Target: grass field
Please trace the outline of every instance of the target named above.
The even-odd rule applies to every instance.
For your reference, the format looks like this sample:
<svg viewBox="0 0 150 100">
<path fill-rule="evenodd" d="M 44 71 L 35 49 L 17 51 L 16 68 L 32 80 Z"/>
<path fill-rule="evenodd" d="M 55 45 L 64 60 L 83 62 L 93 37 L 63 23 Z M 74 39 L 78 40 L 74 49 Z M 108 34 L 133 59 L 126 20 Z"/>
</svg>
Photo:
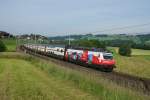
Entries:
<svg viewBox="0 0 150 100">
<path fill-rule="evenodd" d="M 150 78 L 150 50 L 144 50 L 136 49 L 132 49 L 132 56 L 130 57 L 120 56 L 118 53 L 118 48 L 116 47 L 112 47 L 110 48 L 113 52 L 114 50 L 114 59 L 116 60 L 116 64 L 117 68 L 116 67 L 115 71 L 120 72 L 126 73 L 132 75 L 146 78 Z"/>
<path fill-rule="evenodd" d="M 93 77 L 89 75 L 76 71 L 59 66 L 51 62 L 48 62 L 40 59 L 36 59 L 28 56 L 17 53 L 5 53 L 0 55 L 0 100 L 148 100 L 150 96 L 145 96 L 135 91 L 132 91 L 129 89 L 117 86 L 116 84 L 112 83 L 105 79 L 98 77 Z"/>
<path fill-rule="evenodd" d="M 2 39 L 2 40 L 6 46 L 7 48 L 7 52 L 11 52 L 16 51 L 16 39 L 12 38 L 8 38 L 10 39 Z"/>
<path fill-rule="evenodd" d="M 72 100 L 70 99 L 78 100 L 82 100 L 83 98 L 88 100 L 92 100 L 97 99 L 88 93 L 81 91 L 81 90 L 74 87 L 66 81 L 55 79 L 55 77 L 49 76 L 45 73 L 38 69 L 33 65 L 28 62 L 23 60 L 11 59 L 0 59 L 0 69 L 2 70 L 0 76 L 0 86 L 2 87 L 0 90 L 0 99 L 2 100 L 6 99 L 7 100 L 17 100 L 15 99 L 22 100 L 32 100 L 30 99 L 39 100 L 62 100 Z M 78 94 L 78 96 L 77 96 L 74 94 Z M 22 66 L 19 65 L 24 65 Z"/>
<path fill-rule="evenodd" d="M 146 50 L 138 49 L 132 49 L 132 55 L 150 55 L 150 50 Z M 118 52 L 118 47 L 109 47 L 109 49 L 114 49 L 117 54 Z"/>
<path fill-rule="evenodd" d="M 125 57 L 118 55 L 116 56 L 115 57 L 117 69 L 116 67 L 115 71 L 120 72 L 126 73 L 132 75 L 141 77 L 148 78 L 150 79 L 150 56 L 144 56 L 146 55 L 142 56 L 139 56 Z"/>
</svg>

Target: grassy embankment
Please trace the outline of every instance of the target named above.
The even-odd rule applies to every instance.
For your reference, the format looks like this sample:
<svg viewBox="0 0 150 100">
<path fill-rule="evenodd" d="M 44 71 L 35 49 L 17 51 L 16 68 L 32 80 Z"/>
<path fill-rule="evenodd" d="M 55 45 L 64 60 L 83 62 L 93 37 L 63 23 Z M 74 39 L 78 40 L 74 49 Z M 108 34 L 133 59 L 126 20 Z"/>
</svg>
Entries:
<svg viewBox="0 0 150 100">
<path fill-rule="evenodd" d="M 25 55 L 18 53 L 13 53 L 9 52 L 11 53 L 1 53 L 0 56 L 0 99 L 3 100 L 14 100 L 18 99 L 23 100 L 73 100 L 148 100 L 150 97 L 136 92 L 126 88 L 120 87 L 115 84 L 110 82 L 106 79 L 105 79 L 98 77 L 94 77 L 89 74 L 82 72 L 77 71 L 63 67 L 57 65 L 57 64 L 40 59 L 36 58 L 33 58 L 27 55 Z"/>
<path fill-rule="evenodd" d="M 116 63 L 117 69 L 116 67 L 115 71 L 120 72 L 126 73 L 132 75 L 138 76 L 141 77 L 150 78 L 150 50 L 144 50 L 136 49 L 132 49 L 132 56 L 130 57 L 120 56 L 118 53 L 118 48 L 116 47 L 111 47 L 111 48 L 114 52 L 114 57 L 116 61 Z"/>
<path fill-rule="evenodd" d="M 47 62 L 43 60 L 34 59 L 25 55 L 21 55 L 23 54 L 12 52 L 14 53 L 10 53 L 6 53 L 0 54 L 0 87 L 2 87 L 0 90 L 0 99 L 11 100 L 22 99 L 27 100 L 25 99 L 32 100 L 39 100 L 43 99 L 44 100 L 48 99 L 53 100 L 97 100 L 148 100 L 150 97 L 144 95 L 135 91 L 118 86 L 115 84 L 110 82 L 106 79 L 101 78 L 97 77 L 93 77 L 84 73 L 61 67 L 51 62 Z M 127 63 L 130 62 L 129 65 L 130 67 L 132 64 L 132 60 L 137 58 L 125 57 L 123 57 L 118 55 L 114 55 L 118 62 L 120 60 L 125 61 L 122 59 L 127 59 Z M 8 43 L 6 39 L 4 43 L 7 44 L 7 47 L 12 48 L 8 51 L 15 50 L 15 45 Z M 122 69 L 118 63 L 117 64 L 118 67 L 117 70 L 121 69 L 121 71 L 124 70 L 125 66 L 123 62 Z M 146 59 L 144 55 L 144 60 L 138 63 L 140 63 L 146 60 L 145 59 L 149 60 L 149 56 Z M 130 74 L 137 75 L 134 71 Z M 145 74 L 146 76 L 150 74 Z"/>
</svg>

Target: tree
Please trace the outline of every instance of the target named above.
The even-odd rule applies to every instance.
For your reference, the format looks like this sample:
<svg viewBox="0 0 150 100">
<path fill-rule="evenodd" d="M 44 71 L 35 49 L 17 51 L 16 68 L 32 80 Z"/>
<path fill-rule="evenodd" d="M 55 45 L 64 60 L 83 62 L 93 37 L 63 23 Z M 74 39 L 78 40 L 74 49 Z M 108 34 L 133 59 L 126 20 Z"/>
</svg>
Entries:
<svg viewBox="0 0 150 100">
<path fill-rule="evenodd" d="M 90 40 L 84 39 L 82 40 L 80 40 L 76 42 L 79 46 L 91 47 L 90 48 L 92 47 L 99 48 L 107 49 L 106 48 L 106 42 L 105 41 L 101 41 L 94 39 Z"/>
<path fill-rule="evenodd" d="M 124 44 L 120 46 L 119 50 L 119 54 L 123 56 L 131 56 L 132 51 L 131 50 L 131 44 L 127 43 L 128 44 Z"/>
<path fill-rule="evenodd" d="M 0 52 L 2 52 L 6 50 L 6 47 L 4 43 L 0 40 Z"/>
</svg>

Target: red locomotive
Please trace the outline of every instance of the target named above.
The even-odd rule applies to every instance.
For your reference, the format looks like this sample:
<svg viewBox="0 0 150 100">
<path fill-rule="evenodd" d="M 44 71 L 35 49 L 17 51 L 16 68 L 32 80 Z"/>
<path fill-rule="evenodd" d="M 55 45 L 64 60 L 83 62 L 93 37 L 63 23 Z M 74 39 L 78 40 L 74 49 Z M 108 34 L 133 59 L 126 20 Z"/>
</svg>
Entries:
<svg viewBox="0 0 150 100">
<path fill-rule="evenodd" d="M 89 66 L 94 67 L 100 68 L 104 70 L 105 71 L 112 71 L 115 66 L 115 59 L 114 61 L 112 53 L 109 53 L 105 51 L 88 50 L 81 49 L 67 49 L 65 53 L 65 60 L 68 61 L 74 62 L 76 63 L 78 62 L 89 65 Z"/>
</svg>

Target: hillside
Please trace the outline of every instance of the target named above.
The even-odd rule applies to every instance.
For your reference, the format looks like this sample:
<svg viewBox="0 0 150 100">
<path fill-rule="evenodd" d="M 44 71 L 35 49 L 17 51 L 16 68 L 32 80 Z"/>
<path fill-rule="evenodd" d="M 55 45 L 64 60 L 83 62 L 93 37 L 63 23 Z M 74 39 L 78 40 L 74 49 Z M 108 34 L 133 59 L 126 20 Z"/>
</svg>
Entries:
<svg viewBox="0 0 150 100">
<path fill-rule="evenodd" d="M 65 43 L 68 44 L 68 40 L 70 39 L 72 44 L 73 44 L 77 43 L 78 45 L 78 41 L 87 40 L 85 41 L 91 40 L 95 40 L 95 39 L 100 41 L 101 42 L 106 42 L 104 43 L 108 46 L 111 46 L 118 47 L 125 43 L 129 43 L 131 44 L 133 48 L 144 49 L 150 50 L 150 33 L 146 33 L 148 34 L 140 34 L 142 35 L 136 34 L 112 34 L 110 35 L 106 34 L 92 35 L 94 34 L 78 35 L 63 36 L 49 37 L 49 38 L 51 41 L 56 42 L 60 41 L 60 45 L 61 43 Z"/>
<path fill-rule="evenodd" d="M 119 85 L 112 81 L 108 78 L 104 77 L 100 77 L 93 73 L 86 72 L 65 67 L 64 66 L 53 62 L 30 56 L 25 54 L 14 52 L 6 52 L 4 53 L 0 53 L 0 86 L 2 87 L 0 90 L 0 99 L 4 100 L 15 100 L 19 99 L 24 100 L 76 100 L 136 100 L 148 100 L 150 97 L 146 95 L 141 92 L 135 90 L 130 87 L 124 87 L 123 85 Z M 145 51 L 146 50 L 133 49 L 133 57 L 123 57 L 117 54 L 117 48 L 108 48 L 114 51 L 114 57 L 117 63 L 117 67 L 114 71 L 126 73 L 132 75 L 146 78 L 150 78 L 149 61 L 150 55 L 149 57 L 150 52 L 149 50 Z M 16 47 L 15 40 L 5 39 L 4 42 L 9 49 L 10 47 L 9 51 L 14 51 Z"/>
<path fill-rule="evenodd" d="M 0 99 L 13 100 L 19 99 L 24 100 L 78 100 L 110 100 L 135 100 L 133 99 L 140 100 L 146 100 L 150 97 L 143 94 L 139 94 L 138 92 L 130 90 L 130 89 L 122 87 L 119 86 L 102 77 L 95 77 L 91 74 L 87 74 L 83 72 L 73 70 L 59 66 L 56 64 L 52 62 L 48 62 L 44 60 L 29 57 L 28 55 L 24 55 L 17 53 L 2 53 L 0 57 L 0 86 L 2 87 L 0 90 Z"/>
<path fill-rule="evenodd" d="M 54 40 L 66 40 L 64 39 L 68 40 L 69 37 L 72 39 L 76 40 L 81 39 L 99 39 L 100 41 L 109 40 L 119 40 L 117 39 L 124 40 L 133 40 L 135 42 L 140 43 L 145 41 L 149 41 L 150 39 L 150 33 L 146 33 L 148 34 L 139 34 L 141 35 L 137 34 L 130 34 L 132 35 L 128 34 L 98 34 L 96 35 L 92 34 L 78 35 L 63 36 L 59 36 L 49 37 L 49 39 Z"/>
<path fill-rule="evenodd" d="M 13 37 L 13 35 L 9 33 L 4 31 L 0 31 L 0 38 L 4 38 Z"/>
</svg>

